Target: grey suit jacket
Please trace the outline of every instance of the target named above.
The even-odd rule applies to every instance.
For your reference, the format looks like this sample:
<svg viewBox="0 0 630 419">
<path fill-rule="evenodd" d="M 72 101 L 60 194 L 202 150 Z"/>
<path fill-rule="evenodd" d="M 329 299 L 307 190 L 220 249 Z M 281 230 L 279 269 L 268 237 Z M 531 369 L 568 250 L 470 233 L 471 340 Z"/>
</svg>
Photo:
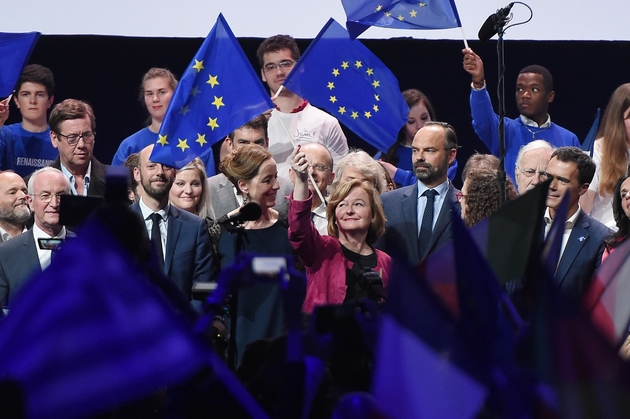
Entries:
<svg viewBox="0 0 630 419">
<path fill-rule="evenodd" d="M 210 191 L 210 198 L 216 219 L 220 218 L 239 206 L 236 198 L 234 194 L 233 185 L 227 177 L 222 173 L 220 173 L 207 179 Z M 288 208 L 288 200 L 284 197 L 289 195 L 294 187 L 291 183 L 287 184 L 286 179 L 280 177 L 280 188 L 278 191 L 276 202 L 274 209 L 286 215 Z"/>
<path fill-rule="evenodd" d="M 404 257 L 411 266 L 416 266 L 429 254 L 452 239 L 452 216 L 459 216 L 461 208 L 455 196 L 457 189 L 450 184 L 443 204 L 432 232 L 431 238 L 425 254 L 419 255 L 418 237 L 417 202 L 418 186 L 416 182 L 415 184 L 382 194 L 381 198 L 385 215 L 387 219 L 385 236 L 374 245 L 388 253 L 388 245 L 396 246 L 398 252 L 404 252 Z M 391 248 L 390 252 L 395 251 Z M 452 212 L 455 207 L 455 213 Z"/>
<path fill-rule="evenodd" d="M 170 204 L 167 233 L 167 242 L 165 252 L 164 273 L 171 278 L 190 300 L 193 282 L 209 282 L 212 278 L 212 263 L 213 257 L 210 239 L 205 222 L 200 218 Z M 142 215 L 138 202 L 130 207 Z"/>
<path fill-rule="evenodd" d="M 575 297 L 579 299 L 588 286 L 596 269 L 600 266 L 604 247 L 604 241 L 612 232 L 603 224 L 581 211 L 572 230 L 558 265 L 554 279 L 562 292 Z"/>
<path fill-rule="evenodd" d="M 37 250 L 32 229 L 0 244 L 0 303 L 4 306 L 10 306 L 11 300 L 27 279 L 35 273 L 41 272 Z"/>
</svg>

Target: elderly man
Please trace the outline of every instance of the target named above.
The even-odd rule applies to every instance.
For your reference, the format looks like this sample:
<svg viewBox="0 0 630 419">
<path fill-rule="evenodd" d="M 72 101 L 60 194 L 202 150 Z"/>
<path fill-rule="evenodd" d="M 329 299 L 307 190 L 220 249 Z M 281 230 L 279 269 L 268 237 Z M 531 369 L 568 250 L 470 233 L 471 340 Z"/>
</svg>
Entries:
<svg viewBox="0 0 630 419">
<path fill-rule="evenodd" d="M 305 153 L 313 179 L 317 188 L 325 199 L 328 191 L 328 187 L 332 184 L 335 174 L 332 170 L 333 160 L 331 153 L 327 148 L 317 143 L 310 143 L 301 146 L 300 151 Z M 326 213 L 326 202 L 322 201 L 315 190 L 315 187 L 309 180 L 308 187 L 313 196 L 313 200 L 311 208 L 312 220 L 319 233 L 323 235 L 328 235 L 328 221 Z M 289 169 L 291 180 L 295 184 L 295 174 L 293 169 Z"/>
<path fill-rule="evenodd" d="M 25 224 L 30 217 L 30 210 L 28 206 L 28 194 L 27 187 L 23 179 L 17 174 L 11 171 L 0 172 L 0 243 L 7 241 L 16 236 L 26 231 Z"/>
<path fill-rule="evenodd" d="M 175 178 L 176 169 L 149 160 L 154 144 L 146 147 L 139 153 L 138 166 L 134 168 L 134 179 L 143 186 L 143 192 L 139 200 L 130 207 L 142 215 L 150 238 L 154 241 L 158 256 L 158 261 L 163 267 L 164 273 L 171 278 L 184 294 L 190 299 L 193 282 L 208 282 L 211 278 L 212 253 L 210 238 L 205 223 L 201 218 L 179 209 L 169 203 L 169 192 Z"/>
<path fill-rule="evenodd" d="M 411 266 L 415 266 L 434 250 L 452 239 L 452 227 L 453 207 L 459 212 L 460 205 L 456 198 L 456 190 L 447 178 L 447 170 L 457 155 L 457 137 L 452 126 L 443 122 L 428 122 L 416 133 L 412 145 L 412 156 L 414 172 L 418 180 L 416 184 L 385 193 L 381 195 L 384 211 L 387 219 L 386 230 L 387 242 L 399 244 L 398 251 L 403 252 L 403 256 Z"/>
<path fill-rule="evenodd" d="M 332 186 L 333 191 L 340 184 L 345 183 L 351 180 L 356 179 L 372 184 L 380 194 L 388 191 L 388 183 L 385 170 L 378 161 L 375 160 L 364 151 L 359 149 L 352 149 L 346 156 L 339 160 L 335 166 L 335 177 Z"/>
<path fill-rule="evenodd" d="M 517 157 L 515 172 L 515 176 L 518 192 L 521 195 L 527 191 L 532 189 L 543 180 L 542 178 L 555 147 L 543 140 L 535 140 L 521 147 Z"/>
<path fill-rule="evenodd" d="M 50 265 L 52 254 L 52 246 L 46 245 L 45 241 L 52 239 L 64 240 L 66 236 L 66 228 L 60 224 L 60 195 L 69 193 L 70 189 L 68 180 L 59 170 L 51 167 L 47 167 L 38 170 L 30 177 L 28 185 L 28 201 L 34 214 L 34 224 L 31 229 L 5 243 L 0 244 L 0 301 L 4 306 L 8 306 L 27 278 L 34 273 L 45 269 Z"/>
<path fill-rule="evenodd" d="M 73 195 L 85 196 L 89 195 L 98 196 L 105 196 L 105 166 L 93 156 L 96 132 L 96 125 L 94 113 L 90 105 L 84 102 L 73 99 L 66 99 L 54 107 L 49 118 L 50 130 L 50 136 L 53 146 L 59 150 L 59 157 L 50 165 L 62 171 L 70 182 L 71 191 Z"/>
</svg>

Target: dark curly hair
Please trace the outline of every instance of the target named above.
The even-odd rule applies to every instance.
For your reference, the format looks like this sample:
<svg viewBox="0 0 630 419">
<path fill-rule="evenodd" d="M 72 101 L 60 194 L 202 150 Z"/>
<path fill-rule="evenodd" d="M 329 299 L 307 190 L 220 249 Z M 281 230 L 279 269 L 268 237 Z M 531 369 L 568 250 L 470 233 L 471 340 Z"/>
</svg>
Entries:
<svg viewBox="0 0 630 419">
<path fill-rule="evenodd" d="M 468 173 L 466 180 L 467 182 L 466 207 L 463 218 L 466 225 L 471 226 L 494 213 L 500 208 L 500 203 L 498 175 L 496 170 L 473 170 Z M 506 177 L 506 202 L 514 201 L 517 197 L 517 193 L 514 185 L 510 179 Z"/>
</svg>

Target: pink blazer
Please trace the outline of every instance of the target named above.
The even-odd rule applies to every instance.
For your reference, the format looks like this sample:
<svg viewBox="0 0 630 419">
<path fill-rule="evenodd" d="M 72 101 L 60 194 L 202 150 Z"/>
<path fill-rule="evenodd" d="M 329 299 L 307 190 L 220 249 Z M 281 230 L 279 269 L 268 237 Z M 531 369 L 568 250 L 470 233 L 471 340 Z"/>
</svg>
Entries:
<svg viewBox="0 0 630 419">
<path fill-rule="evenodd" d="M 339 240 L 333 236 L 321 236 L 311 221 L 312 192 L 308 199 L 303 201 L 295 201 L 292 193 L 290 196 L 288 216 L 289 222 L 289 239 L 297 254 L 305 266 L 307 277 L 307 288 L 303 311 L 308 313 L 312 312 L 315 306 L 329 304 L 340 304 L 344 301 L 346 294 L 346 269 L 352 267 L 352 263 L 344 257 Z M 375 248 L 377 255 L 377 266 L 375 270 L 381 275 L 385 288 L 388 283 L 388 274 L 392 261 L 389 255 Z"/>
</svg>

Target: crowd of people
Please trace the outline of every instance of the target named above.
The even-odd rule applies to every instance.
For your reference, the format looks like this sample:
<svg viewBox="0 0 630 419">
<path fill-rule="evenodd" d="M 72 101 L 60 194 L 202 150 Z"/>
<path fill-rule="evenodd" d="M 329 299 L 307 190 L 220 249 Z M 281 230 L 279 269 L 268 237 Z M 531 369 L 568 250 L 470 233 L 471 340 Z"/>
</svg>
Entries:
<svg viewBox="0 0 630 419">
<path fill-rule="evenodd" d="M 201 310 L 193 285 L 216 281 L 223 269 L 236 261 L 238 252 L 252 252 L 258 255 L 290 255 L 286 261 L 306 273 L 307 281 L 302 311 L 310 315 L 318 306 L 356 303 L 365 298 L 385 307 L 393 253 L 414 267 L 453 238 L 453 217 L 460 217 L 471 227 L 542 183 L 549 182 L 542 236 L 547 236 L 564 198 L 568 203 L 561 252 L 554 280 L 559 290 L 579 300 L 601 262 L 628 237 L 630 225 L 630 84 L 621 85 L 612 95 L 599 129 L 593 159 L 581 149 L 576 135 L 552 122 L 547 110 L 555 95 L 551 73 L 538 64 L 521 69 L 516 82 L 516 102 L 520 116 L 505 120 L 505 180 L 500 183 L 498 123 L 486 85 L 483 62 L 470 48 L 463 51 L 463 69 L 472 76 L 470 103 L 473 128 L 492 154 L 474 154 L 463 167 L 461 192 L 452 184 L 457 172 L 458 139 L 453 125 L 438 121 L 430 101 L 422 92 L 413 88 L 402 93 L 410 107 L 408 120 L 389 150 L 383 150 L 374 157 L 359 149 L 351 149 L 337 120 L 287 89 L 279 88 L 301 55 L 293 38 L 282 34 L 264 40 L 257 52 L 262 79 L 268 86 L 276 107 L 235 130 L 223 141 L 217 175 L 212 154 L 198 157 L 180 170 L 149 160 L 177 81 L 168 69 L 152 68 L 142 78 L 139 97 L 149 113 L 146 127 L 123 140 L 110 165 L 128 168 L 130 209 L 144 225 L 144 241 L 150 241 L 158 265 L 196 309 Z M 93 156 L 97 122 L 90 104 L 70 98 L 54 105 L 54 82 L 51 70 L 33 63 L 24 69 L 13 99 L 22 116 L 22 122 L 4 127 L 10 103 L 0 101 L 0 302 L 8 310 L 30 275 L 47 269 L 59 244 L 74 234 L 72 226 L 62 224 L 61 195 L 106 196 L 106 166 Z M 283 296 L 280 283 L 268 281 L 237 291 L 229 304 L 229 315 L 222 319 L 231 331 L 231 366 L 238 369 L 251 343 L 281 336 L 285 325 Z M 260 215 L 252 219 L 233 221 L 251 202 L 260 207 Z"/>
</svg>

